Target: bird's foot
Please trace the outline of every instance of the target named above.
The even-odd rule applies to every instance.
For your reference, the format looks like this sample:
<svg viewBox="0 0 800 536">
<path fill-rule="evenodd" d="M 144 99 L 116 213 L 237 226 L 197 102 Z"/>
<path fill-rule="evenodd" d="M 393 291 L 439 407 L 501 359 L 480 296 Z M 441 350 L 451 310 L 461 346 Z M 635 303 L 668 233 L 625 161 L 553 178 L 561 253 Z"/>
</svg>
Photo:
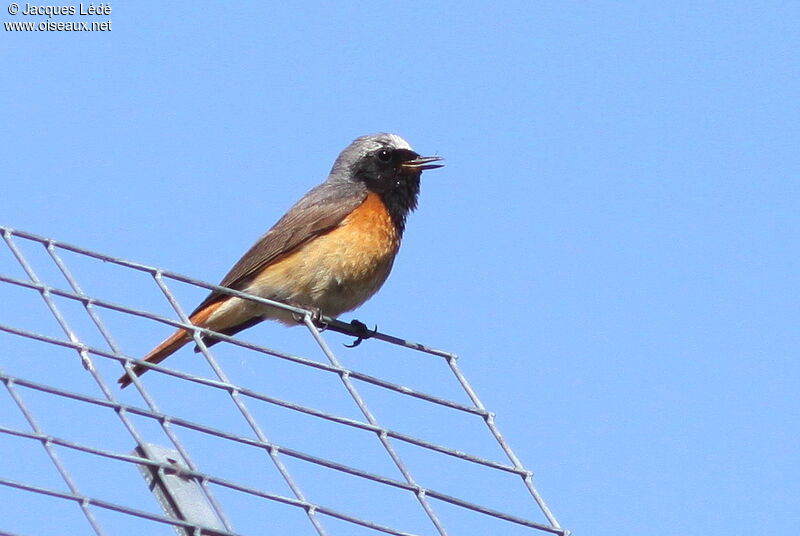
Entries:
<svg viewBox="0 0 800 536">
<path fill-rule="evenodd" d="M 310 314 L 310 319 L 314 325 L 322 331 L 328 328 L 328 324 L 322 321 L 322 311 L 318 308 L 309 308 L 306 306 L 304 306 Z M 306 314 L 296 313 L 292 313 L 295 320 L 299 323 L 305 323 Z"/>
<path fill-rule="evenodd" d="M 378 331 L 377 324 L 371 331 L 364 323 L 354 319 L 349 323 L 353 329 L 353 334 L 357 338 L 350 344 L 344 344 L 345 347 L 354 348 L 360 345 L 363 340 L 373 337 Z"/>
</svg>

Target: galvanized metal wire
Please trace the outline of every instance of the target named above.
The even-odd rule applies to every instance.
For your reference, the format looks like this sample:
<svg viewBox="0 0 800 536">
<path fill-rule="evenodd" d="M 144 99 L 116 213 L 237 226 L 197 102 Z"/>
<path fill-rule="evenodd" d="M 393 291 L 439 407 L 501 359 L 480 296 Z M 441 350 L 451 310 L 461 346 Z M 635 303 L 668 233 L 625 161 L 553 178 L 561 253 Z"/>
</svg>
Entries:
<svg viewBox="0 0 800 536">
<path fill-rule="evenodd" d="M 251 527 L 264 508 L 287 508 L 304 515 L 309 532 L 321 535 L 358 530 L 395 535 L 422 534 L 448 535 L 449 520 L 441 514 L 444 504 L 520 530 L 566 535 L 534 486 L 531 472 L 524 467 L 500 433 L 492 413 L 486 409 L 459 368 L 456 355 L 376 331 L 372 339 L 430 356 L 452 375 L 468 403 L 344 367 L 324 336 L 325 329 L 358 335 L 355 327 L 331 318 L 315 319 L 312 312 L 213 285 L 162 269 L 108 256 L 51 239 L 0 226 L 9 261 L 6 270 L 0 262 L 0 287 L 38 295 L 47 309 L 32 319 L 13 314 L 0 315 L 0 335 L 36 346 L 35 355 L 0 354 L 0 379 L 19 418 L 0 422 L 0 442 L 20 442 L 45 454 L 50 470 L 39 468 L 23 479 L 11 478 L 27 460 L 6 458 L 0 465 L 0 491 L 17 498 L 46 498 L 73 505 L 85 520 L 79 530 L 101 535 L 120 533 L 119 526 L 135 526 L 138 533 L 166 528 L 185 534 L 238 534 L 236 526 Z M 173 288 L 174 283 L 209 289 L 294 311 L 320 351 L 324 360 L 283 351 L 192 326 Z M 155 434 L 182 459 L 180 478 L 197 483 L 218 525 L 210 527 L 163 513 L 155 502 L 101 488 L 104 497 L 83 488 L 95 466 L 107 462 L 125 467 L 148 468 L 161 476 L 176 473 L 176 466 L 139 455 L 133 448 L 144 445 Z M 356 418 L 257 390 L 233 380 L 203 341 L 203 335 L 211 335 L 251 356 L 283 362 L 337 377 L 346 398 L 358 409 Z M 482 422 L 506 460 L 498 460 L 381 424 L 362 389 L 374 389 Z M 529 497 L 529 515 L 521 515 L 463 498 L 460 488 L 454 495 L 428 485 L 403 452 L 409 446 L 433 456 L 519 479 Z M 262 407 L 271 407 L 346 430 L 372 435 L 391 469 L 377 470 L 343 462 L 271 439 L 271 422 L 259 417 Z M 150 324 L 190 330 L 201 356 L 213 372 L 213 378 L 164 365 L 145 364 L 122 349 L 104 316 L 110 313 Z M 304 489 L 339 474 L 406 494 L 414 499 L 425 523 L 407 523 L 402 518 L 378 521 L 352 507 L 355 501 L 334 507 L 316 500 Z M 173 310 L 176 318 L 85 293 L 70 264 L 77 260 L 103 263 L 146 276 Z M 235 418 L 206 420 L 160 409 L 160 405 L 172 405 L 174 393 L 148 388 L 148 378 L 131 377 L 140 401 L 132 404 L 113 383 L 114 374 L 140 363 L 173 382 L 220 402 L 226 398 Z M 108 415 L 119 424 L 115 430 L 130 441 L 122 448 L 117 441 L 98 439 L 99 444 L 69 436 L 72 430 L 51 433 L 40 417 L 47 406 L 55 408 L 71 403 L 91 414 Z M 252 472 L 269 471 L 278 481 L 254 485 L 250 474 L 222 475 L 201 460 L 219 443 L 260 451 L 262 460 Z M 14 369 L 28 370 L 21 360 L 64 360 L 56 350 L 73 351 L 79 358 L 70 363 L 58 362 L 59 370 L 67 371 L 55 381 L 44 372 L 42 380 L 33 373 L 16 374 Z M 133 490 L 145 484 L 131 478 L 131 472 L 119 468 L 117 477 Z M 27 326 L 39 326 L 48 315 L 59 327 L 56 334 Z M 275 523 L 258 534 L 297 533 Z M 0 534 L 35 529 L 3 525 L 8 521 L 0 516 Z M 10 299 L 4 299 L 0 312 L 22 310 Z M 313 477 L 296 467 L 298 461 L 322 472 Z M 96 334 L 84 336 L 87 317 Z M 40 482 L 38 472 L 49 472 L 47 485 Z M 124 516 L 107 522 L 107 512 Z M 202 439 L 187 444 L 187 434 Z M 80 319 L 75 318 L 76 310 L 84 311 Z M 36 248 L 46 255 L 30 254 Z M 17 275 L 9 273 L 15 262 Z M 62 278 L 54 284 L 52 273 Z M 16 349 L 12 343 L 0 348 Z M 49 478 L 56 474 L 59 484 Z"/>
</svg>

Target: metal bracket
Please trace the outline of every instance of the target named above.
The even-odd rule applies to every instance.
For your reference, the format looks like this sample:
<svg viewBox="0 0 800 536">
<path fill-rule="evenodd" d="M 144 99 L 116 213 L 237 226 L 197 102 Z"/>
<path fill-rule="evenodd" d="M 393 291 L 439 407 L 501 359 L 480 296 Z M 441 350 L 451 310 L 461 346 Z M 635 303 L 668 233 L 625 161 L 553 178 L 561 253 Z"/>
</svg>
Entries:
<svg viewBox="0 0 800 536">
<path fill-rule="evenodd" d="M 135 455 L 163 464 L 172 466 L 175 470 L 146 465 L 139 465 L 139 470 L 167 516 L 191 523 L 207 529 L 217 529 L 225 532 L 225 527 L 212 508 L 202 487 L 196 479 L 184 476 L 183 472 L 190 470 L 178 451 L 154 444 L 144 443 L 134 450 Z M 193 536 L 194 530 L 175 525 L 175 530 L 179 536 Z M 207 534 L 214 534 L 213 530 L 202 530 Z"/>
</svg>

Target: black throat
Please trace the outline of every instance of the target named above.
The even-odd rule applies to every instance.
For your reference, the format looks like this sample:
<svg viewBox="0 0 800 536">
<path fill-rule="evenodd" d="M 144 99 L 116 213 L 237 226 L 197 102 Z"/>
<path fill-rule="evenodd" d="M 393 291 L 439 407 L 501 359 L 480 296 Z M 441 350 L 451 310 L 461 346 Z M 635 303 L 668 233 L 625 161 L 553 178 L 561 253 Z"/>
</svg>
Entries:
<svg viewBox="0 0 800 536">
<path fill-rule="evenodd" d="M 420 173 L 409 173 L 402 177 L 398 177 L 395 183 L 382 191 L 377 192 L 387 209 L 394 225 L 401 236 L 404 231 L 407 217 L 410 212 L 416 209 L 417 205 L 417 201 L 420 189 Z"/>
</svg>

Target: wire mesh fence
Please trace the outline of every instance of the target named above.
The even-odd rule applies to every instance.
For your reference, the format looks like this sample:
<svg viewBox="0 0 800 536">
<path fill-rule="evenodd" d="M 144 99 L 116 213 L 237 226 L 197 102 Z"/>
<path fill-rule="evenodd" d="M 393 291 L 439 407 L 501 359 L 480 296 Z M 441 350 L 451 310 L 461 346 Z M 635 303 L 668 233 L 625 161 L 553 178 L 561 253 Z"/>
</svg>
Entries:
<svg viewBox="0 0 800 536">
<path fill-rule="evenodd" d="M 353 332 L 351 325 L 325 318 L 315 322 L 312 313 L 222 288 L 167 271 L 105 255 L 1 226 L 4 248 L 0 253 L 0 416 L 0 534 L 293 534 L 565 534 L 533 485 L 531 472 L 522 466 L 457 365 L 456 356 L 378 332 L 373 338 L 389 344 L 369 343 L 347 352 L 359 367 L 345 366 L 333 351 L 325 331 Z M 198 302 L 208 288 L 293 310 L 309 336 L 290 335 L 289 352 L 249 342 L 260 332 L 233 338 L 192 326 L 182 304 Z M 176 326 L 191 330 L 200 355 L 183 350 L 121 392 L 113 380 Z M 208 350 L 200 336 L 211 333 L 226 342 Z M 276 329 L 268 340 L 284 338 Z"/>
</svg>

